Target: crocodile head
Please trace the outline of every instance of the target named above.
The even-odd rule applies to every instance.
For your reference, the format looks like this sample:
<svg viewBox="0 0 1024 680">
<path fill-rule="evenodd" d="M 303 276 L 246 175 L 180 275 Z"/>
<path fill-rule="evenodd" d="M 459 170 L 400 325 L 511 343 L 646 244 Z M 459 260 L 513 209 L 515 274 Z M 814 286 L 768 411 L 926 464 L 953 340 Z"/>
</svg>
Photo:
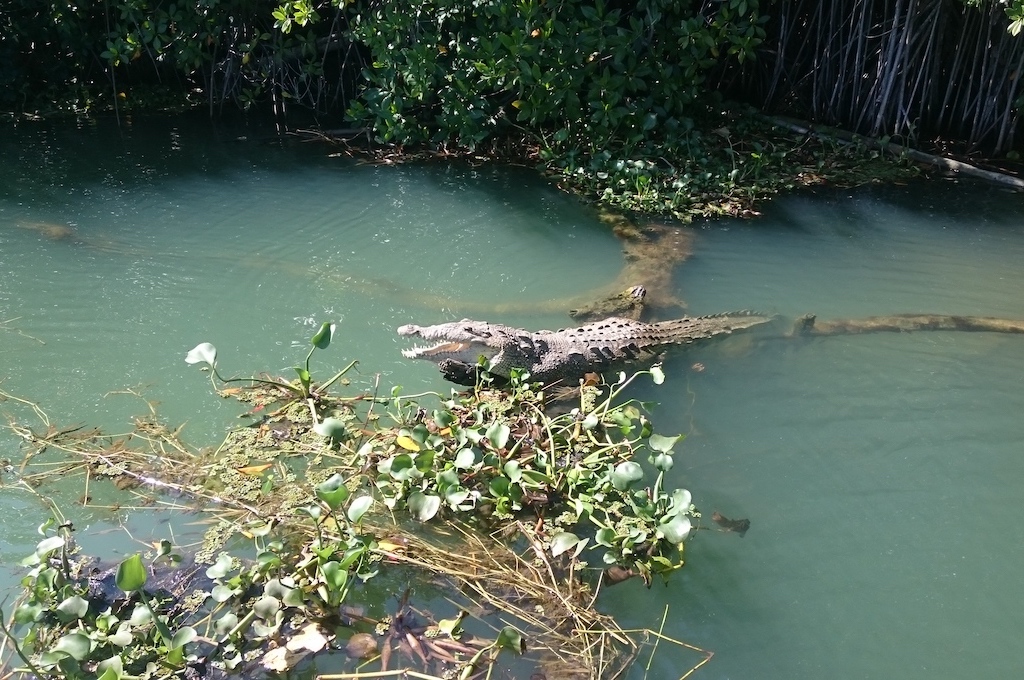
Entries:
<svg viewBox="0 0 1024 680">
<path fill-rule="evenodd" d="M 397 329 L 398 335 L 416 338 L 431 344 L 421 345 L 401 351 L 404 357 L 414 359 L 424 359 L 440 363 L 446 360 L 475 365 L 481 357 L 490 360 L 500 353 L 508 343 L 508 338 L 502 331 L 505 327 L 495 324 L 465 319 L 461 321 L 439 324 L 430 326 L 404 325 Z"/>
</svg>

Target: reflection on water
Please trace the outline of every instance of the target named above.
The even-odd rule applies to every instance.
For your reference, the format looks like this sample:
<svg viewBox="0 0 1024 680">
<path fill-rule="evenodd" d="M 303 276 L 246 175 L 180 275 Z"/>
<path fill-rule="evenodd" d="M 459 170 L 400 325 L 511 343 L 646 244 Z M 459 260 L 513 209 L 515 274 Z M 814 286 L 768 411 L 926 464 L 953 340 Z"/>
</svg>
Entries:
<svg viewBox="0 0 1024 680">
<path fill-rule="evenodd" d="M 473 315 L 533 328 L 566 325 L 557 305 L 613 281 L 622 264 L 618 244 L 589 211 L 526 172 L 431 165 L 381 169 L 327 156 L 329 149 L 166 120 L 122 130 L 102 123 L 72 128 L 33 126 L 0 134 L 5 165 L 0 168 L 0 322 L 0 364 L 2 390 L 42 402 L 55 420 L 121 427 L 144 408 L 139 400 L 106 392 L 139 387 L 201 444 L 233 423 L 233 407 L 210 396 L 204 377 L 183 364 L 184 352 L 204 339 L 217 344 L 224 372 L 286 371 L 300 359 L 318 321 L 341 319 L 342 343 L 314 356 L 314 370 L 332 372 L 359 357 L 364 383 L 377 371 L 408 388 L 443 387 L 429 364 L 402 360 L 394 327 Z M 1017 511 L 1023 479 L 1024 338 L 989 334 L 916 333 L 791 340 L 738 336 L 669 359 L 667 384 L 637 394 L 661 402 L 655 416 L 659 431 L 686 433 L 672 482 L 691 488 L 710 528 L 712 512 L 751 519 L 747 533 L 701 531 L 688 547 L 688 565 L 668 587 L 627 583 L 605 592 L 604 607 L 623 617 L 623 626 L 657 626 L 663 606 L 670 606 L 664 634 L 716 652 L 698 678 L 899 677 L 1015 677 L 1024 669 L 1014 646 L 1024 626 L 1024 592 L 1016 586 L 1024 543 Z M 903 189 L 871 189 L 780 199 L 759 221 L 713 223 L 698 230 L 694 254 L 674 281 L 696 314 L 748 308 L 791 316 L 812 312 L 823 318 L 911 312 L 1023 317 L 1021 198 L 984 187 L 935 183 Z M 24 494 L 4 489 L 0 504 L 30 521 L 0 527 L 0 562 L 10 568 L 35 542 L 33 528 L 46 511 Z M 648 677 L 675 678 L 697 660 L 663 651 Z M 18 442 L 1 436 L 1 455 L 14 456 Z M 81 528 L 100 518 L 82 511 Z"/>
</svg>

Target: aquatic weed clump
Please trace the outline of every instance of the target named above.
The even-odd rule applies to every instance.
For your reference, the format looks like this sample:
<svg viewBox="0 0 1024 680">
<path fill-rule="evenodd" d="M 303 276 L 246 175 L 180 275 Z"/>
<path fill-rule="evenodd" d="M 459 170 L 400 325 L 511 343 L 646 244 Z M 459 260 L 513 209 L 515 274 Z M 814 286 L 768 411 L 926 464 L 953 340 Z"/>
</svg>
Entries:
<svg viewBox="0 0 1024 680">
<path fill-rule="evenodd" d="M 201 546 L 186 551 L 167 542 L 115 564 L 98 563 L 76 553 L 71 525 L 64 518 L 45 529 L 11 621 L 23 668 L 65 677 L 212 677 L 218 674 L 267 675 L 309 664 L 309 656 L 341 646 L 385 670 L 397 667 L 435 676 L 475 677 L 497 664 L 549 673 L 578 668 L 589 678 L 605 677 L 626 667 L 649 631 L 626 632 L 594 609 L 604 566 L 649 579 L 668 575 L 683 565 L 683 546 L 699 518 L 688 492 L 664 487 L 679 438 L 656 435 L 640 404 L 623 399 L 623 391 L 641 374 L 663 379 L 658 367 L 605 385 L 583 384 L 577 405 L 555 416 L 546 407 L 550 396 L 519 375 L 506 390 L 483 381 L 470 391 L 449 395 L 332 395 L 311 379 L 288 389 L 280 378 L 234 379 L 219 394 L 255 406 L 245 415 L 252 422 L 229 433 L 217 449 L 195 450 L 150 413 L 130 434 L 112 437 L 95 430 L 33 429 L 11 421 L 29 448 L 18 485 L 28 491 L 58 475 L 127 479 L 135 495 L 157 502 L 171 494 L 179 507 L 200 511 L 214 519 Z M 353 601 L 381 575 L 404 569 L 426 583 L 441 579 L 464 611 L 500 611 L 503 623 L 483 615 L 460 614 L 453 619 L 418 607 L 407 593 L 389 613 L 368 614 Z M 59 452 L 60 463 L 35 473 L 32 466 L 47 452 Z M 643 451 L 656 478 L 651 483 L 637 458 Z"/>
</svg>

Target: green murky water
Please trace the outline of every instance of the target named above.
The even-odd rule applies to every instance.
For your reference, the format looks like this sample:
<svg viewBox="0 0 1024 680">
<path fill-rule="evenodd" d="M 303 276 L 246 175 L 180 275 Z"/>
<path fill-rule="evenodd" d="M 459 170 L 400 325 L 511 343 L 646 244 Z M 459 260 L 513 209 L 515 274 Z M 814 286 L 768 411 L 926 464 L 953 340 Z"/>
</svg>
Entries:
<svg viewBox="0 0 1024 680">
<path fill-rule="evenodd" d="M 202 340 L 217 344 L 223 371 L 287 371 L 304 356 L 308 336 L 319 320 L 341 319 L 344 342 L 314 359 L 325 375 L 358 357 L 361 382 L 401 383 L 409 390 L 443 387 L 429 363 L 403 361 L 395 326 L 474 316 L 536 328 L 566 325 L 569 301 L 613 280 L 622 263 L 618 244 L 591 212 L 527 171 L 437 166 L 374 167 L 331 156 L 324 146 L 277 139 L 250 128 L 217 129 L 169 118 L 137 125 L 23 126 L 0 136 L 0 387 L 42 404 L 56 421 L 124 428 L 142 402 L 108 391 L 141 387 L 171 422 L 189 421 L 186 431 L 198 443 L 213 442 L 237 411 L 211 396 L 203 376 L 183 363 L 184 352 Z M 696 678 L 1016 677 L 1024 668 L 1016 643 L 1024 631 L 1024 593 L 1019 586 L 1024 543 L 1019 510 L 1024 478 L 1024 337 L 986 334 L 918 333 L 787 341 L 738 336 L 670 359 L 666 385 L 637 394 L 661 402 L 655 421 L 661 431 L 688 433 L 672 482 L 690 487 L 700 508 L 753 522 L 747 536 L 702 531 L 689 546 L 689 566 L 667 587 L 628 583 L 607 591 L 603 603 L 628 626 L 656 626 L 668 604 L 665 634 L 716 653 Z M 933 184 L 783 198 L 755 222 L 719 222 L 703 227 L 675 283 L 695 314 L 746 308 L 789 315 L 813 312 L 824 318 L 907 312 L 1024 317 L 1024 199 L 979 185 Z M 37 540 L 34 530 L 47 511 L 21 491 L 0 488 L 0 564 L 8 573 Z M 676 678 L 701 657 L 666 646 L 655 658 L 650 678 Z M 65 508 L 81 528 L 111 526 L 102 514 Z M 16 457 L 17 439 L 0 433 L 0 456 Z M 130 522 L 155 534 L 162 529 L 142 512 Z"/>
</svg>

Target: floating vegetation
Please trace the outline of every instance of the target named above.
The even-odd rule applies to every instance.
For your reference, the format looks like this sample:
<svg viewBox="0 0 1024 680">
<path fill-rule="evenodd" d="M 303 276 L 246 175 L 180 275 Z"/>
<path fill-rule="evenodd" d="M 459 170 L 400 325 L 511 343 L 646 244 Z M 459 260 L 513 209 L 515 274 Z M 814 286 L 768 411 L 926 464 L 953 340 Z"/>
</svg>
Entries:
<svg viewBox="0 0 1024 680">
<path fill-rule="evenodd" d="M 250 405 L 249 425 L 230 431 L 216 449 L 195 449 L 159 419 L 153 406 L 124 434 L 108 434 L 94 428 L 58 426 L 34 403 L 0 392 L 0 399 L 31 410 L 37 425 L 10 418 L 8 428 L 25 442 L 24 460 L 8 466 L 3 486 L 44 497 L 37 489 L 49 482 L 79 474 L 85 486 L 112 485 L 141 505 L 160 504 L 203 514 L 210 522 L 201 546 L 187 551 L 164 540 L 113 565 L 82 555 L 76 545 L 72 524 L 55 505 L 22 582 L 24 590 L 5 625 L 14 673 L 69 679 L 260 677 L 319 668 L 322 660 L 343 671 L 323 678 L 379 677 L 400 672 L 411 677 L 472 679 L 498 672 L 554 678 L 620 678 L 648 641 L 666 639 L 651 631 L 625 631 L 594 607 L 612 572 L 651 580 L 682 567 L 684 543 L 700 519 L 687 490 L 664 488 L 678 438 L 655 434 L 640 404 L 621 399 L 623 390 L 640 375 L 664 379 L 658 367 L 603 385 L 584 385 L 579 406 L 557 416 L 545 412 L 546 396 L 520 375 L 501 391 L 484 380 L 472 390 L 454 395 L 328 395 L 329 384 L 343 384 L 344 370 L 322 384 L 312 380 L 308 356 L 293 382 L 270 376 L 224 379 L 217 370 L 216 348 L 205 343 L 189 353 L 189 363 L 206 364 L 218 394 Z M 391 611 L 369 614 L 355 599 L 376 576 L 397 573 L 447 592 L 449 617 L 422 605 L 407 587 Z M 310 354 L 329 345 L 335 326 L 325 323 L 313 339 Z M 645 469 L 634 459 L 645 449 L 657 479 L 644 483 Z M 711 653 L 671 640 L 702 655 L 701 666 Z"/>
</svg>

